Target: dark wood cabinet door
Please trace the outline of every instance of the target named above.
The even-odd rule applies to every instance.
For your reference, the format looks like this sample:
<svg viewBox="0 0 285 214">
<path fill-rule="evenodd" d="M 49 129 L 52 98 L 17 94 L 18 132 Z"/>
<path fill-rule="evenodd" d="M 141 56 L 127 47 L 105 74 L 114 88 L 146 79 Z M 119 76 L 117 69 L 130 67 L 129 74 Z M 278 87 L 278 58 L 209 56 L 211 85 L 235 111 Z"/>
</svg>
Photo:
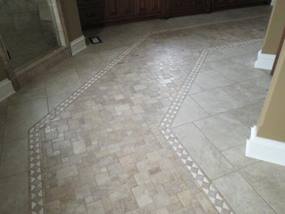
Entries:
<svg viewBox="0 0 285 214">
<path fill-rule="evenodd" d="M 105 19 L 125 19 L 123 18 L 134 16 L 135 12 L 135 2 L 132 0 L 105 0 L 106 4 L 105 5 Z"/>
<path fill-rule="evenodd" d="M 213 10 L 218 10 L 234 8 L 247 6 L 251 6 L 261 4 L 265 4 L 270 2 L 267 0 L 212 0 L 213 4 Z"/>
<path fill-rule="evenodd" d="M 85 29 L 103 24 L 116 23 L 116 22 L 140 20 L 146 18 L 171 17 L 203 13 L 212 11 L 239 7 L 269 3 L 271 0 L 77 0 L 82 27 Z"/>
<path fill-rule="evenodd" d="M 134 16 L 135 14 L 135 1 L 133 0 L 119 0 L 119 13 L 121 17 L 127 17 Z"/>
<path fill-rule="evenodd" d="M 162 13 L 162 0 L 137 0 L 136 3 L 136 14 L 139 16 L 151 16 L 158 15 Z"/>
<path fill-rule="evenodd" d="M 78 0 L 78 5 L 80 18 L 81 24 L 83 29 L 86 29 L 95 25 L 103 23 L 105 18 L 105 0 Z"/>
<path fill-rule="evenodd" d="M 170 12 L 169 11 L 170 16 L 177 16 L 188 15 L 206 12 L 209 12 L 211 7 L 211 3 L 210 0 L 170 0 L 169 4 L 169 8 Z"/>
<path fill-rule="evenodd" d="M 117 18 L 119 15 L 119 0 L 105 0 L 105 18 L 108 19 L 113 18 Z"/>
<path fill-rule="evenodd" d="M 216 10 L 220 10 L 229 8 L 233 8 L 237 6 L 238 4 L 238 0 L 213 0 L 213 9 Z"/>
<path fill-rule="evenodd" d="M 265 4 L 270 2 L 267 0 L 237 0 L 237 6 L 242 6 L 240 7 L 245 6 L 251 6 L 261 4 Z"/>
</svg>

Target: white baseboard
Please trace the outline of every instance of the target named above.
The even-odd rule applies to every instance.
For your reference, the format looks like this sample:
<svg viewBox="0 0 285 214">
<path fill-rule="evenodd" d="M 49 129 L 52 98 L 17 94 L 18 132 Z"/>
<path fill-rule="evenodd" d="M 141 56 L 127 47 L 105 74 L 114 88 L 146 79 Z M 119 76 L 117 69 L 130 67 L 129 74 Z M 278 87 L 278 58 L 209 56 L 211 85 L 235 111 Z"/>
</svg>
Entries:
<svg viewBox="0 0 285 214">
<path fill-rule="evenodd" d="M 73 56 L 77 54 L 83 50 L 87 47 L 86 45 L 86 41 L 84 36 L 82 34 L 82 36 L 74 40 L 70 43 L 71 49 L 72 54 Z"/>
<path fill-rule="evenodd" d="M 1 81 L 0 82 L 0 101 L 2 101 L 7 98 L 11 95 L 15 93 L 15 91 L 10 80 L 6 79 Z"/>
<path fill-rule="evenodd" d="M 247 140 L 246 151 L 246 156 L 249 157 L 269 162 L 285 166 L 285 142 L 281 142 L 273 140 L 260 137 L 257 136 L 257 129 L 258 128 L 254 127 L 251 130 L 251 135 L 250 139 Z"/>
<path fill-rule="evenodd" d="M 255 68 L 267 70 L 272 70 L 276 56 L 277 55 L 269 54 L 262 53 L 261 49 L 258 53 L 258 55 L 257 59 L 255 63 Z"/>
</svg>

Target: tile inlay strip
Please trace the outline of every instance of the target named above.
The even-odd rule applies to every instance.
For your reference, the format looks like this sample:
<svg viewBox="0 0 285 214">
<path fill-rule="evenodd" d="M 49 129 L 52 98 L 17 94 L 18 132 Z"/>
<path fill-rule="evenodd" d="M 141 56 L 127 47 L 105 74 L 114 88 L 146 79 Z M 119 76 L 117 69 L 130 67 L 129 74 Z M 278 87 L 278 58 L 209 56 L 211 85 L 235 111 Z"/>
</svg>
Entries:
<svg viewBox="0 0 285 214">
<path fill-rule="evenodd" d="M 211 182 L 207 176 L 199 166 L 192 158 L 189 153 L 174 133 L 171 126 L 176 116 L 186 97 L 189 93 L 192 85 L 199 73 L 203 64 L 207 58 L 208 54 L 213 51 L 220 50 L 227 48 L 240 47 L 245 47 L 250 44 L 255 43 L 260 41 L 260 39 L 256 39 L 237 43 L 230 44 L 222 46 L 205 49 L 202 51 L 193 69 L 189 74 L 182 85 L 180 90 L 177 94 L 167 112 L 161 122 L 160 127 L 162 133 L 166 140 L 185 166 L 189 171 L 198 185 L 208 197 L 219 213 L 224 214 L 228 213 L 233 214 L 234 212 L 232 209 L 216 188 Z"/>
<path fill-rule="evenodd" d="M 191 87 L 197 76 L 210 51 L 238 46 L 244 46 L 261 40 L 251 40 L 249 41 L 241 42 L 218 47 L 201 50 L 201 53 L 193 69 L 188 74 L 167 112 L 162 119 L 160 126 L 161 131 L 166 140 L 192 175 L 198 185 L 208 197 L 219 213 L 235 213 L 210 181 L 206 175 L 198 165 L 191 157 L 189 153 L 179 141 L 179 140 L 172 131 L 171 126 L 186 96 L 190 93 Z M 91 86 L 105 74 L 120 62 L 141 44 L 151 35 L 160 33 L 160 31 L 147 34 L 134 44 L 120 54 L 109 64 L 102 70 L 94 75 L 70 96 L 56 107 L 38 122 L 30 128 L 28 135 L 29 141 L 29 179 L 30 201 L 31 214 L 44 214 L 44 191 L 42 174 L 41 153 L 41 143 L 40 130 L 45 127 L 47 132 L 52 132 L 47 125 L 49 121 L 53 120 L 80 96 Z M 163 32 L 175 31 L 179 29 L 172 29 Z M 186 29 L 185 27 L 180 29 Z"/>
</svg>

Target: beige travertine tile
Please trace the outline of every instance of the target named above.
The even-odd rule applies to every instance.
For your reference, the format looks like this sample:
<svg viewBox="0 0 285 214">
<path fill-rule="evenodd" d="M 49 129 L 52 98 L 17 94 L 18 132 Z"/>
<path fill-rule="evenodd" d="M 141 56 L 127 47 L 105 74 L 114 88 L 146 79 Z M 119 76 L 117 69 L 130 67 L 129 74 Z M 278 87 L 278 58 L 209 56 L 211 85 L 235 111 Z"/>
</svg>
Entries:
<svg viewBox="0 0 285 214">
<path fill-rule="evenodd" d="M 210 202 L 209 202 L 204 193 L 201 192 L 196 195 L 197 201 L 199 201 L 199 202 L 205 213 L 210 214 L 214 214 L 218 213 L 217 211 Z"/>
<path fill-rule="evenodd" d="M 121 213 L 214 213 L 208 199 L 198 188 L 189 172 L 162 139 L 157 128 L 163 115 L 166 111 L 186 76 L 193 67 L 199 55 L 198 49 L 246 39 L 259 38 L 263 37 L 266 18 L 214 25 L 153 36 L 126 59 L 122 61 L 83 95 L 72 105 L 51 124 L 52 132 L 42 132 L 45 169 L 47 173 L 45 203 L 47 213 L 86 213 L 90 212 Z M 68 96 L 93 74 L 101 70 L 115 57 L 139 39 L 147 32 L 166 29 L 225 21 L 269 13 L 265 6 L 210 14 L 164 20 L 154 20 L 149 22 L 133 23 L 126 25 L 106 27 L 99 35 L 105 42 L 97 46 L 90 46 L 83 52 L 57 66 L 9 101 L 9 119 L 6 128 L 6 141 L 12 141 L 16 139 L 23 139 L 23 143 L 29 127 L 45 113 L 48 105 L 50 110 Z M 193 85 L 192 94 L 227 85 L 250 72 L 250 62 L 244 63 L 247 67 L 241 75 L 222 77 L 219 72 L 230 68 L 223 56 L 232 57 L 231 63 L 241 66 L 243 59 L 237 59 L 249 52 L 248 59 L 252 60 L 260 46 L 256 45 L 251 49 L 229 49 L 208 58 L 207 63 L 213 63 L 205 71 L 205 76 L 200 78 L 200 85 Z M 187 140 L 193 139 L 190 151 L 198 151 L 195 158 L 202 162 L 203 167 L 214 177 L 231 171 L 232 167 L 211 143 L 196 130 L 193 135 L 187 135 Z M 257 78 L 264 77 L 257 72 L 249 76 L 256 79 L 234 88 L 235 93 L 227 95 L 236 99 L 245 95 L 243 88 L 251 93 L 239 102 L 227 103 L 230 108 L 249 103 L 251 96 L 263 97 L 267 82 L 266 77 L 261 81 Z M 190 122 L 208 114 L 195 105 L 186 110 L 181 121 Z M 22 153 L 7 169 L 21 169 L 20 159 L 26 155 Z M 184 206 L 176 194 L 187 192 L 194 198 L 184 196 Z M 12 211 L 18 207 L 12 202 L 0 207 Z M 16 157 L 21 147 L 10 147 L 11 157 Z M 23 189 L 21 196 L 27 206 L 27 189 Z M 241 163 L 238 157 L 236 160 L 229 159 L 231 163 Z M 18 187 L 12 184 L 7 187 L 10 191 Z M 237 120 L 245 124 L 248 122 L 239 117 Z M 211 82 L 206 73 L 212 76 L 215 81 Z M 221 103 L 228 100 L 221 98 Z M 136 190 L 136 197 L 131 190 Z M 215 100 L 219 98 L 214 92 Z M 186 127 L 183 132 L 188 132 Z M 28 102 L 33 104 L 22 104 Z"/>
</svg>

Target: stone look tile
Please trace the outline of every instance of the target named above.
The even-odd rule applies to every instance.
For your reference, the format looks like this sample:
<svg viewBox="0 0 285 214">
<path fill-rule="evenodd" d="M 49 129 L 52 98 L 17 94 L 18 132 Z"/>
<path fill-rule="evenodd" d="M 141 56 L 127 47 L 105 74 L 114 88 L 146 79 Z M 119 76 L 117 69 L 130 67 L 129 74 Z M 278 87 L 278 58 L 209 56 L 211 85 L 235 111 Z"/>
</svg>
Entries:
<svg viewBox="0 0 285 214">
<path fill-rule="evenodd" d="M 217 214 L 218 212 L 209 201 L 206 197 L 205 194 L 201 192 L 202 193 L 198 193 L 196 196 L 196 197 L 199 202 L 205 213 L 210 214 Z"/>
<path fill-rule="evenodd" d="M 192 95 L 192 98 L 210 114 L 215 114 L 224 112 L 229 110 L 235 108 L 243 106 L 243 103 L 236 99 L 237 96 L 233 97 L 232 94 L 228 94 L 229 90 L 235 90 L 231 88 L 233 87 L 227 87 L 229 88 L 224 87 L 226 88 L 219 88 L 208 91 L 200 92 L 202 93 L 197 93 Z M 227 103 L 227 105 L 224 104 Z"/>
<path fill-rule="evenodd" d="M 215 88 L 222 87 L 233 84 L 235 82 L 225 78 L 221 73 L 220 71 L 218 72 L 210 70 L 211 71 L 203 71 L 203 68 L 201 72 L 195 81 L 195 85 L 196 84 L 203 90 L 207 90 Z"/>
<path fill-rule="evenodd" d="M 0 178 L 4 176 L 5 177 L 17 174 L 28 170 L 28 160 L 27 155 L 28 157 L 28 149 L 26 140 L 21 139 L 19 140 L 11 141 L 3 144 L 2 162 L 0 166 Z"/>
<path fill-rule="evenodd" d="M 1 202 L 0 207 L 0 213 L 2 214 L 19 213 L 28 214 L 29 212 L 28 188 L 28 182 L 27 173 L 19 173 L 19 174 L 5 178 L 1 178 L 0 181 L 0 187 L 1 191 L 0 198 Z"/>
<path fill-rule="evenodd" d="M 176 128 L 174 128 L 174 132 L 182 143 L 190 153 L 193 158 L 200 164 L 200 166 L 211 179 L 218 177 L 226 173 L 228 173 L 233 169 L 231 165 L 221 154 L 217 148 L 212 145 L 209 141 L 194 124 L 187 124 Z"/>
<path fill-rule="evenodd" d="M 223 150 L 240 145 L 245 143 L 245 141 L 249 136 L 249 129 L 242 124 L 240 122 L 229 117 L 225 114 L 220 114 L 216 116 L 215 116 L 195 122 L 194 121 L 195 124 L 202 132 L 218 149 L 222 151 Z"/>
<path fill-rule="evenodd" d="M 199 190 L 190 174 L 171 150 L 167 146 L 156 128 L 185 78 L 197 60 L 199 53 L 194 53 L 197 48 L 213 46 L 244 39 L 261 38 L 265 29 L 259 30 L 268 21 L 263 17 L 248 21 L 239 21 L 234 24 L 230 23 L 216 24 L 211 26 L 185 30 L 153 36 L 137 51 L 133 52 L 113 69 L 106 74 L 91 88 L 79 97 L 76 105 L 72 105 L 49 125 L 52 131 L 43 134 L 44 167 L 46 176 L 45 208 L 47 213 L 91 213 L 95 211 L 99 213 L 213 213 L 208 199 Z M 31 87 L 9 100 L 8 117 L 10 121 L 5 132 L 7 142 L 24 139 L 30 126 L 47 112 L 47 105 L 52 109 L 81 85 L 83 81 L 90 79 L 90 75 L 97 73 L 128 47 L 143 37 L 146 31 L 168 30 L 172 28 L 195 26 L 199 24 L 212 23 L 268 13 L 270 11 L 261 7 L 172 19 L 164 21 L 157 20 L 120 26 L 106 27 L 100 34 L 106 43 L 90 47 L 78 55 L 65 61 L 36 80 Z M 25 213 L 28 205 L 27 180 L 23 185 L 19 178 L 27 179 L 27 174 L 0 179 L 5 193 L 0 195 L 5 202 L 8 193 L 9 202 L 0 205 L 1 213 Z M 230 171 L 231 167 L 210 143 L 198 133 L 193 137 L 203 144 L 196 147 L 201 160 L 213 160 L 213 169 L 205 167 L 213 175 Z M 215 82 L 204 84 L 196 85 L 190 93 L 197 93 L 213 87 L 222 87 L 231 82 L 230 77 L 226 80 L 215 72 Z M 250 95 L 263 96 L 262 92 L 254 91 L 255 86 L 266 86 L 266 79 L 259 85 L 251 81 L 241 86 L 250 91 Z M 192 115 L 185 119 L 188 123 L 201 117 L 205 113 L 194 104 Z M 248 50 L 227 50 L 226 56 L 242 55 Z M 11 148 L 12 158 L 21 148 L 16 146 Z M 21 168 L 16 160 L 15 169 Z M 178 199 L 179 192 L 183 203 Z M 203 146 L 207 152 L 201 151 Z M 243 93 L 236 93 L 236 97 Z M 255 85 L 250 89 L 250 84 Z M 204 80 L 210 79 L 204 76 Z M 247 99 L 241 104 L 247 103 Z"/>
<path fill-rule="evenodd" d="M 246 142 L 243 142 L 245 143 L 241 145 L 224 151 L 222 153 L 229 161 L 234 167 L 239 168 L 246 167 L 244 166 L 250 165 L 257 162 L 257 160 L 246 157 L 245 153 L 246 149 Z"/>
<path fill-rule="evenodd" d="M 284 197 L 285 187 L 284 183 L 285 175 L 285 171 L 284 167 L 268 163 L 262 162 L 247 167 L 241 170 L 241 174 L 244 176 L 247 181 L 258 193 L 262 197 L 268 202 L 277 213 L 281 213 L 284 212 L 285 205 L 284 202 Z"/>
<path fill-rule="evenodd" d="M 236 213 L 256 214 L 257 213 L 271 214 L 275 213 L 271 207 L 262 199 L 248 183 L 242 176 L 237 173 L 233 173 L 222 177 L 214 181 L 214 183 L 218 189 L 226 198 L 234 209 Z"/>
<path fill-rule="evenodd" d="M 238 121 L 245 125 L 248 128 L 250 128 L 256 125 L 258 121 L 257 121 L 264 103 L 264 99 L 260 99 L 262 100 L 258 100 L 256 103 L 244 106 L 243 107 L 231 110 L 225 113 L 226 116 L 233 119 Z"/>
<path fill-rule="evenodd" d="M 195 103 L 191 97 L 187 97 L 184 101 L 184 103 L 182 107 L 177 114 L 177 115 L 174 121 L 173 126 L 174 127 L 187 123 L 191 122 L 195 120 L 199 120 L 199 119 L 207 117 L 209 115 L 196 103 Z"/>
<path fill-rule="evenodd" d="M 95 214 L 93 213 L 100 214 L 105 214 L 103 203 L 99 200 L 99 201 L 94 202 L 87 205 L 87 213 L 90 214 Z"/>
<path fill-rule="evenodd" d="M 8 105 L 7 112 L 7 122 L 16 124 L 24 121 L 30 124 L 32 124 L 36 122 L 47 113 L 47 100 L 42 98 L 43 99 L 37 99 L 27 102 L 20 103 Z"/>
<path fill-rule="evenodd" d="M 178 193 L 178 197 L 181 202 L 185 207 L 189 207 L 191 204 L 191 202 L 194 196 L 192 195 L 190 191 L 183 191 L 185 192 Z"/>
<path fill-rule="evenodd" d="M 140 207 L 144 207 L 149 204 L 153 202 L 152 197 L 151 199 L 150 195 L 146 189 L 142 187 L 136 187 L 132 189 L 134 195 L 139 206 Z"/>
<path fill-rule="evenodd" d="M 224 112 L 247 105 L 255 103 L 260 99 L 266 97 L 266 89 L 262 87 L 255 87 L 250 81 L 245 83 L 240 83 L 220 88 L 217 88 L 212 90 L 206 91 L 192 95 L 193 99 L 204 108 L 207 112 L 211 114 L 215 114 Z"/>
</svg>

